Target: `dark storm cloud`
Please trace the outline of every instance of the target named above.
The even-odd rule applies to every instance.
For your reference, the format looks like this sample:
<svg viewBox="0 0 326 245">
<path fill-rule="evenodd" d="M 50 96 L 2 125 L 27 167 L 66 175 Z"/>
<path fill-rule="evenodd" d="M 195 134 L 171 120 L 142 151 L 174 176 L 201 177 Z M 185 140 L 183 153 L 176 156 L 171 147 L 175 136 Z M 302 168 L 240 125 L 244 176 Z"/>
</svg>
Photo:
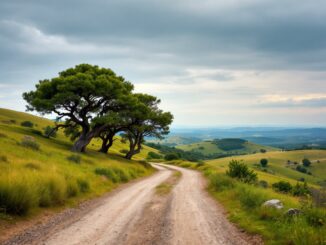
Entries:
<svg viewBox="0 0 326 245">
<path fill-rule="evenodd" d="M 296 1 L 289 0 L 280 2 L 270 1 L 237 1 L 232 5 L 209 1 L 200 3 L 196 1 L 168 1 L 130 0 L 108 1 L 101 0 L 89 1 L 35 1 L 11 0 L 1 2 L 1 18 L 37 27 L 46 34 L 61 35 L 72 41 L 92 43 L 100 45 L 109 45 L 120 44 L 149 54 L 156 53 L 171 53 L 175 55 L 172 60 L 189 64 L 220 66 L 231 68 L 238 67 L 246 68 L 276 69 L 298 68 L 305 69 L 325 69 L 326 17 L 325 4 L 322 0 L 300 4 Z"/>
<path fill-rule="evenodd" d="M 272 0 L 230 0 L 226 1 L 208 0 L 198 1 L 192 0 L 166 1 L 150 0 L 0 0 L 0 106 L 22 109 L 23 102 L 20 96 L 22 92 L 32 89 L 38 80 L 55 76 L 57 72 L 80 63 L 90 63 L 111 68 L 133 82 L 146 92 L 161 96 L 166 103 L 166 108 L 175 112 L 182 118 L 188 118 L 187 111 L 195 114 L 190 120 L 219 117 L 211 112 L 230 104 L 238 104 L 243 113 L 243 118 L 247 118 L 251 111 L 243 108 L 248 107 L 260 100 L 260 95 L 279 94 L 293 94 L 300 97 L 305 93 L 324 95 L 326 77 L 322 72 L 326 67 L 326 3 L 322 0 L 309 1 L 295 0 L 276 1 Z M 288 107 L 325 108 L 325 101 L 324 97 L 303 101 L 290 100 L 277 103 L 263 100 L 260 105 L 267 108 L 274 107 Z M 260 118 L 259 112 L 253 112 L 251 119 Z M 325 121 L 325 116 L 319 113 L 319 121 Z M 205 107 L 210 114 L 201 114 Z M 200 101 L 205 105 L 198 109 Z M 222 114 L 228 115 L 229 111 L 225 110 Z M 268 76 L 258 76 L 267 72 Z"/>
</svg>

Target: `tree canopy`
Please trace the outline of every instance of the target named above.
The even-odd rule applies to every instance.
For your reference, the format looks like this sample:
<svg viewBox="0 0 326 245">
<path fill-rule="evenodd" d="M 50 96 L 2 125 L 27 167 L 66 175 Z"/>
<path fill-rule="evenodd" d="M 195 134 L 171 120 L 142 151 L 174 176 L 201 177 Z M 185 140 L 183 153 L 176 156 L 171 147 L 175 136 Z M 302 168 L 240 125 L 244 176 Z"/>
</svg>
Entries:
<svg viewBox="0 0 326 245">
<path fill-rule="evenodd" d="M 113 137 L 122 130 L 133 146 L 133 150 L 131 156 L 137 152 L 145 136 L 161 137 L 169 132 L 169 126 L 172 122 L 173 116 L 168 112 L 164 112 L 158 108 L 160 100 L 153 96 L 145 94 L 133 94 L 133 85 L 122 77 L 115 74 L 111 69 L 103 68 L 87 64 L 81 64 L 59 73 L 57 77 L 50 79 L 41 80 L 36 86 L 35 90 L 23 94 L 23 98 L 28 102 L 27 110 L 36 111 L 42 114 L 48 114 L 55 113 L 57 116 L 56 130 L 61 127 L 65 129 L 66 134 L 70 136 L 75 141 L 72 150 L 80 152 L 85 151 L 86 147 L 94 137 L 100 137 L 103 142 L 101 151 L 106 152 L 113 143 Z M 134 150 L 136 146 L 139 146 L 135 152 Z"/>
</svg>

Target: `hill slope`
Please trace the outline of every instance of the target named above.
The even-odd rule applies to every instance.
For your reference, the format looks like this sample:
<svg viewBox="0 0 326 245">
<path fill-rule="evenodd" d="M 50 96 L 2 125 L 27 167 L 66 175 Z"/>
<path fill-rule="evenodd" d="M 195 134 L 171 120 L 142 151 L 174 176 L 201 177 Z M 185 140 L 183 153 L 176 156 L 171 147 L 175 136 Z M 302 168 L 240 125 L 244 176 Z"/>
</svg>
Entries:
<svg viewBox="0 0 326 245">
<path fill-rule="evenodd" d="M 271 183 L 281 180 L 290 181 L 294 183 L 301 179 L 305 180 L 309 183 L 316 185 L 326 185 L 326 150 L 299 150 L 297 151 L 282 151 L 252 154 L 251 155 L 237 156 L 211 160 L 207 161 L 207 164 L 216 168 L 217 170 L 225 172 L 229 162 L 233 159 L 242 160 L 252 168 L 254 168 L 258 173 L 261 179 L 263 179 Z M 306 168 L 312 174 L 303 173 L 296 170 L 296 166 L 302 165 L 302 158 L 308 158 L 312 163 L 310 167 Z M 262 158 L 268 159 L 268 165 L 265 171 L 260 167 L 259 163 Z"/>
<path fill-rule="evenodd" d="M 204 141 L 200 142 L 186 145 L 180 145 L 175 148 L 181 149 L 185 151 L 193 151 L 201 153 L 206 156 L 214 156 L 218 157 L 218 155 L 233 155 L 246 154 L 250 154 L 258 152 L 262 149 L 264 149 L 267 151 L 275 151 L 279 149 L 277 148 L 260 145 L 240 139 L 220 139 L 222 140 Z"/>
<path fill-rule="evenodd" d="M 135 156 L 135 160 L 130 161 L 123 158 L 121 152 L 129 147 L 117 140 L 108 155 L 97 152 L 100 145 L 98 140 L 92 141 L 86 153 L 81 155 L 73 154 L 70 150 L 72 143 L 64 136 L 63 132 L 59 131 L 56 138 L 52 139 L 45 138 L 42 133 L 45 126 L 54 125 L 52 121 L 25 113 L 0 108 L 0 221 L 4 213 L 21 215 L 45 207 L 58 206 L 68 203 L 75 203 L 83 199 L 96 196 L 112 189 L 119 183 L 150 174 L 154 169 L 139 160 L 145 159 L 149 151 L 157 152 L 157 150 L 145 146 L 141 153 Z M 23 121 L 28 121 L 27 126 L 20 125 Z"/>
</svg>

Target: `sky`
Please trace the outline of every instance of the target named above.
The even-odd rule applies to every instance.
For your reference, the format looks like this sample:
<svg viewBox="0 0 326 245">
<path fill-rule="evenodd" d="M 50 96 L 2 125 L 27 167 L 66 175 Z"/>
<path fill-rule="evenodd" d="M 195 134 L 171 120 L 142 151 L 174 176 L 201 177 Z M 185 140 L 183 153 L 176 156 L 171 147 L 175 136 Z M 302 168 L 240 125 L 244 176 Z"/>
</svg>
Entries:
<svg viewBox="0 0 326 245">
<path fill-rule="evenodd" d="M 326 1 L 322 0 L 307 1 L 299 0 L 222 0 L 163 0 L 46 0 L 0 0 L 0 107 L 24 111 L 26 105 L 21 96 L 23 92 L 34 89 L 35 84 L 40 80 L 54 77 L 61 71 L 81 63 L 87 63 L 109 68 L 133 83 L 136 91 L 155 95 L 162 100 L 161 107 L 174 115 L 174 126 L 205 126 L 209 127 L 233 125 L 270 125 L 323 126 L 326 122 Z"/>
</svg>

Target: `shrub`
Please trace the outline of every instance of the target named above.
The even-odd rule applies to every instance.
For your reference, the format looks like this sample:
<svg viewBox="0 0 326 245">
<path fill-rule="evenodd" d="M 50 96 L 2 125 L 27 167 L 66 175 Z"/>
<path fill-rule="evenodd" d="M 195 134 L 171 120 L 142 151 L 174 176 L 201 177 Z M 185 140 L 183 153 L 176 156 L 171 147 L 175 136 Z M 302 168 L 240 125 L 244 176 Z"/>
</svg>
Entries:
<svg viewBox="0 0 326 245">
<path fill-rule="evenodd" d="M 164 159 L 168 161 L 174 160 L 178 160 L 179 159 L 179 155 L 175 153 L 169 153 L 165 155 Z"/>
<path fill-rule="evenodd" d="M 88 192 L 90 190 L 90 186 L 88 181 L 83 179 L 77 179 L 77 184 L 79 188 L 79 191 L 83 193 Z"/>
<path fill-rule="evenodd" d="M 46 180 L 40 181 L 39 186 L 39 206 L 44 207 L 50 206 L 53 205 L 63 204 L 66 199 L 67 195 L 67 187 L 66 182 L 62 177 L 58 176 L 49 176 Z"/>
<path fill-rule="evenodd" d="M 22 140 L 20 144 L 21 146 L 35 150 L 39 150 L 40 149 L 40 145 L 36 142 L 34 138 L 30 136 L 24 136 L 24 138 Z"/>
<path fill-rule="evenodd" d="M 307 169 L 304 167 L 300 165 L 299 164 L 296 168 L 296 170 L 302 173 L 307 173 Z"/>
<path fill-rule="evenodd" d="M 21 126 L 26 127 L 30 127 L 31 128 L 35 125 L 30 121 L 23 121 L 22 123 L 21 121 Z"/>
<path fill-rule="evenodd" d="M 304 196 L 310 194 L 311 194 L 310 190 L 309 190 L 306 182 L 304 182 L 304 184 L 297 183 L 294 187 L 293 185 L 292 194 L 295 196 Z"/>
<path fill-rule="evenodd" d="M 287 193 L 291 192 L 293 187 L 292 186 L 289 182 L 284 181 L 280 181 L 278 182 L 277 182 L 273 184 L 272 183 L 272 187 L 276 190 L 280 192 Z"/>
<path fill-rule="evenodd" d="M 74 154 L 67 157 L 68 162 L 69 161 L 77 164 L 80 164 L 81 160 L 81 156 L 78 154 Z"/>
<path fill-rule="evenodd" d="M 155 152 L 153 152 L 152 151 L 148 153 L 147 158 L 152 159 L 161 159 L 162 157 L 163 156 Z"/>
<path fill-rule="evenodd" d="M 113 170 L 109 168 L 96 168 L 95 170 L 95 174 L 99 175 L 104 176 L 110 180 L 114 183 L 115 183 L 119 182 L 119 178 Z"/>
<path fill-rule="evenodd" d="M 261 154 L 262 153 L 266 153 L 266 149 L 260 149 Z"/>
<path fill-rule="evenodd" d="M 311 161 L 309 159 L 305 158 L 302 160 L 302 162 L 305 167 L 309 167 L 311 165 Z"/>
<path fill-rule="evenodd" d="M 0 206 L 6 213 L 10 214 L 23 215 L 27 214 L 30 209 L 35 205 L 35 200 L 37 200 L 35 191 L 33 192 L 34 189 L 27 185 L 25 180 L 11 180 L 2 178 L 0 181 Z"/>
<path fill-rule="evenodd" d="M 262 167 L 266 167 L 268 163 L 268 160 L 264 158 L 260 160 L 260 163 Z"/>
<path fill-rule="evenodd" d="M 36 129 L 32 129 L 32 131 L 31 132 L 36 135 L 42 136 L 43 135 L 41 131 Z"/>
<path fill-rule="evenodd" d="M 229 164 L 229 168 L 226 172 L 227 175 L 233 178 L 236 178 L 241 181 L 247 183 L 253 183 L 257 181 L 257 175 L 253 170 L 249 170 L 248 166 L 242 162 L 240 162 L 236 160 L 232 160 Z"/>
<path fill-rule="evenodd" d="M 266 199 L 265 195 L 263 193 L 253 186 L 247 186 L 242 186 L 238 189 L 237 194 L 239 195 L 237 195 L 242 205 L 247 208 L 254 208 L 259 207 L 263 204 Z"/>
<path fill-rule="evenodd" d="M 50 126 L 48 126 L 44 128 L 43 131 L 45 136 L 49 138 L 51 137 L 55 138 L 57 134 L 56 130 L 54 130 L 54 128 Z"/>
</svg>

